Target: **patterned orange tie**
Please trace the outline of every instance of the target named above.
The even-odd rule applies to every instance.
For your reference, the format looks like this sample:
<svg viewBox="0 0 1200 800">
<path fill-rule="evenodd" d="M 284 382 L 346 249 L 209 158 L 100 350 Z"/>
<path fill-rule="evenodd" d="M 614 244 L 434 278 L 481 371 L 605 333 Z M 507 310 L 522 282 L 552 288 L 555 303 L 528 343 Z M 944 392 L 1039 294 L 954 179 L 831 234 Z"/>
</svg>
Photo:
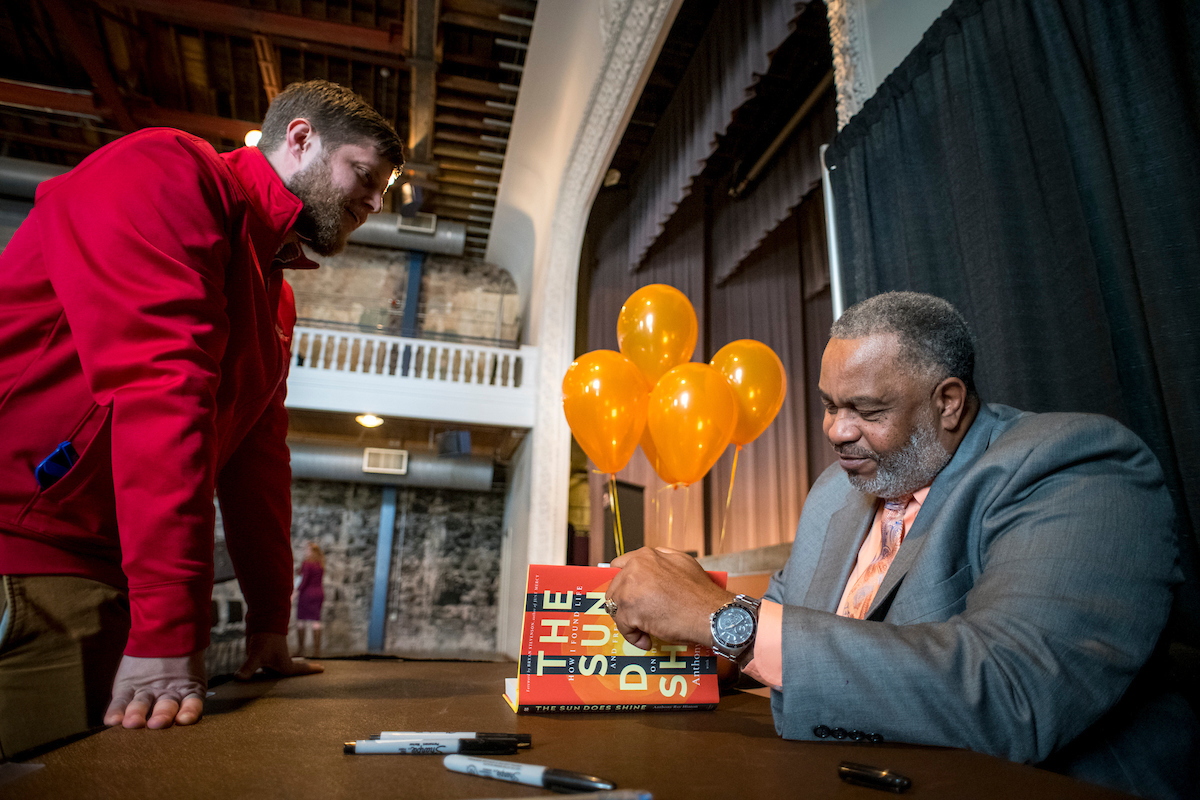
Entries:
<svg viewBox="0 0 1200 800">
<path fill-rule="evenodd" d="M 885 502 L 881 523 L 880 552 L 858 578 L 851 592 L 847 594 L 846 598 L 838 612 L 840 616 L 863 619 L 866 615 L 882 581 L 904 537 L 904 516 L 907 505 L 913 498 L 912 494 Z"/>
</svg>

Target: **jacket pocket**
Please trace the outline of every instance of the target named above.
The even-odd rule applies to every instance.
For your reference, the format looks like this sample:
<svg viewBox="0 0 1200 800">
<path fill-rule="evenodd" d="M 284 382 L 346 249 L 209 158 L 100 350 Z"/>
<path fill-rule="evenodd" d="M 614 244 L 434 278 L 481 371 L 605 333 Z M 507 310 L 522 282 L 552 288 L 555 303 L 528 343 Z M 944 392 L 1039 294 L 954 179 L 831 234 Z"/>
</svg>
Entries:
<svg viewBox="0 0 1200 800">
<path fill-rule="evenodd" d="M 898 624 L 912 624 L 943 621 L 965 610 L 966 596 L 974 584 L 974 578 L 970 564 L 962 567 L 946 578 L 930 586 L 924 585 L 911 597 L 905 597 L 903 603 L 897 598 L 886 621 Z"/>
<path fill-rule="evenodd" d="M 116 519 L 111 466 L 111 406 L 94 406 L 69 438 L 80 457 L 63 476 L 51 486 L 38 490 L 22 513 L 19 524 L 28 529 L 53 536 L 63 534 L 77 540 L 84 549 L 107 549 L 116 545 Z"/>
</svg>

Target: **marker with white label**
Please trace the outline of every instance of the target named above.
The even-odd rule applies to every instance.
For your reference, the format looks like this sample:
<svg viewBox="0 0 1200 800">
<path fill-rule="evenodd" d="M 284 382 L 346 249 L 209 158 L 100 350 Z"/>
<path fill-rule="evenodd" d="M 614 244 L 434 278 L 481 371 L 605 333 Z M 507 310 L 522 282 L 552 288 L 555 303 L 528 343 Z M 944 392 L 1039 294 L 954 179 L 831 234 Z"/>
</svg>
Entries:
<svg viewBox="0 0 1200 800">
<path fill-rule="evenodd" d="M 527 748 L 531 746 L 531 734 L 525 733 L 485 732 L 424 732 L 402 731 L 384 731 L 378 734 L 371 735 L 369 739 L 390 740 L 425 740 L 436 739 L 448 741 L 458 739 L 479 739 L 486 740 L 515 741 L 519 748 Z"/>
<path fill-rule="evenodd" d="M 579 773 L 540 766 L 473 757 L 464 755 L 449 755 L 444 758 L 444 765 L 452 771 L 473 775 L 546 788 L 557 791 L 578 792 L 589 792 L 616 789 L 615 784 L 604 779 Z"/>
<path fill-rule="evenodd" d="M 459 753 L 487 755 L 511 755 L 517 753 L 518 746 L 515 740 L 497 740 L 473 738 L 447 738 L 439 735 L 431 738 L 409 739 L 370 739 L 344 743 L 344 754 L 388 754 L 441 755 Z"/>
</svg>

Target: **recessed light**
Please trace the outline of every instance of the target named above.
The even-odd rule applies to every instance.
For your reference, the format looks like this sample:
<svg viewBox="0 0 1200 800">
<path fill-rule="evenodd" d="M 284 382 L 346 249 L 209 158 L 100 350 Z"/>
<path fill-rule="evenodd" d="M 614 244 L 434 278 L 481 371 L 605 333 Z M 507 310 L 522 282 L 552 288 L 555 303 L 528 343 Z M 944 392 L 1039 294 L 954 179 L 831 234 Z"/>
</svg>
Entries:
<svg viewBox="0 0 1200 800">
<path fill-rule="evenodd" d="M 361 425 L 368 428 L 374 428 L 383 424 L 384 419 L 373 414 L 368 413 L 356 416 L 354 420 Z"/>
</svg>

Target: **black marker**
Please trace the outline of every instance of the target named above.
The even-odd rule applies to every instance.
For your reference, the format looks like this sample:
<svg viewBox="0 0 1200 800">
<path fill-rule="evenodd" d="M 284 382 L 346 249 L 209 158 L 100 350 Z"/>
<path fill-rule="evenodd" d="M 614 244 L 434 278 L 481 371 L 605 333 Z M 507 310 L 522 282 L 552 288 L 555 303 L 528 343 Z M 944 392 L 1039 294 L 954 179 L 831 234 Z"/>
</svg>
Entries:
<svg viewBox="0 0 1200 800">
<path fill-rule="evenodd" d="M 371 735 L 369 739 L 390 740 L 418 740 L 427 741 L 431 739 L 436 739 L 449 741 L 456 739 L 507 740 L 516 741 L 518 748 L 527 748 L 531 746 L 531 734 L 525 733 L 490 732 L 423 732 L 401 731 L 384 731 L 378 734 Z"/>
<path fill-rule="evenodd" d="M 838 769 L 839 777 L 848 783 L 897 793 L 901 793 L 911 787 L 910 779 L 893 771 L 851 762 L 842 762 Z"/>
<path fill-rule="evenodd" d="M 546 788 L 558 791 L 585 792 L 615 789 L 615 784 L 600 778 L 579 773 L 539 766 L 460 755 L 449 755 L 444 758 L 444 765 L 452 771 Z"/>
<path fill-rule="evenodd" d="M 518 743 L 512 739 L 448 738 L 437 736 L 428 738 L 398 739 L 376 739 L 360 740 L 344 743 L 344 754 L 394 754 L 439 755 L 458 753 L 464 753 L 486 755 L 511 755 L 517 753 Z"/>
</svg>

